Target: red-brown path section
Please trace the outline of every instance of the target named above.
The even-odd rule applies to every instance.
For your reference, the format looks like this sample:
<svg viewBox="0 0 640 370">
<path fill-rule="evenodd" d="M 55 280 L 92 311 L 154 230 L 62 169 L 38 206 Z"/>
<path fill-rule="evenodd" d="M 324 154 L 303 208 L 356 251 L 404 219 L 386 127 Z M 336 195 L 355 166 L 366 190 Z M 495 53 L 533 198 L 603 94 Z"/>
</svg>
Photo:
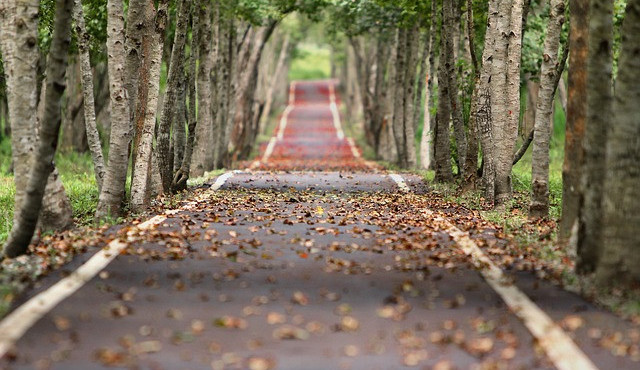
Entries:
<svg viewBox="0 0 640 370">
<path fill-rule="evenodd" d="M 371 169 L 348 140 L 339 136 L 335 116 L 333 82 L 298 82 L 293 89 L 286 126 L 278 139 L 279 126 L 268 157 L 266 144 L 252 169 L 225 175 L 208 184 L 212 189 L 195 189 L 192 204 L 185 201 L 177 211 L 158 216 L 160 221 L 144 230 L 134 227 L 120 228 L 124 250 L 96 276 L 37 320 L 0 362 L 1 369 L 95 369 L 112 368 L 159 369 L 543 369 L 555 367 L 536 338 L 486 281 L 445 225 L 457 225 L 480 244 L 500 249 L 504 244 L 490 228 L 476 226 L 482 224 L 473 213 L 434 200 L 419 177 L 403 174 L 404 187 L 386 172 Z M 580 352 L 601 369 L 638 369 L 638 328 L 519 268 L 517 264 L 507 266 L 514 285 L 522 291 L 572 338 Z M 38 296 L 98 253 L 93 248 L 60 271 L 51 274 L 21 298 L 19 304 Z M 578 359 L 569 350 L 561 362 L 577 369 Z"/>
<path fill-rule="evenodd" d="M 368 171 L 379 168 L 375 164 L 362 160 L 360 151 L 355 145 L 353 139 L 345 136 L 338 108 L 340 104 L 334 81 L 317 81 L 313 82 L 295 82 L 290 85 L 289 102 L 281 116 L 272 138 L 269 142 L 262 145 L 261 155 L 252 164 L 252 169 L 271 170 L 315 170 Z"/>
</svg>

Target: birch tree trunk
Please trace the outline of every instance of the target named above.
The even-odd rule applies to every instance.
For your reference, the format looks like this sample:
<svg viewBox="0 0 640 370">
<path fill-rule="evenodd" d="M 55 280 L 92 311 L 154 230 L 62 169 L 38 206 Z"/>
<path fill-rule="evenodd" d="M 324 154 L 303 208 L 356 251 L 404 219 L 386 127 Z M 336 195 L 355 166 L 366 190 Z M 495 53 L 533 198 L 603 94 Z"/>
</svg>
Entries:
<svg viewBox="0 0 640 370">
<path fill-rule="evenodd" d="M 37 127 L 38 123 L 37 106 L 37 67 L 39 56 L 37 41 L 38 23 L 38 2 L 26 1 L 17 6 L 15 2 L 0 2 L 0 47 L 2 51 L 7 87 L 7 99 L 11 129 L 12 164 L 16 189 L 14 200 L 15 209 L 13 217 L 15 226 L 19 221 L 22 203 L 26 195 L 26 189 L 38 144 Z M 48 180 L 40 218 L 40 227 L 45 230 L 63 230 L 73 223 L 71 206 L 55 167 Z"/>
<path fill-rule="evenodd" d="M 51 46 L 47 66 L 47 87 L 44 105 L 45 112 L 40 127 L 40 137 L 38 151 L 29 175 L 26 191 L 26 195 L 21 204 L 18 219 L 14 224 L 5 248 L 6 256 L 13 258 L 26 252 L 33 236 L 37 224 L 48 179 L 54 169 L 53 162 L 61 125 L 60 102 L 65 89 L 65 76 L 70 38 L 71 11 L 73 4 L 73 0 L 56 0 L 55 20 Z"/>
<path fill-rule="evenodd" d="M 102 189 L 103 180 L 105 175 L 105 168 L 101 142 L 97 128 L 95 107 L 94 92 L 93 75 L 90 63 L 89 47 L 90 39 L 90 35 L 86 29 L 82 5 L 81 0 L 74 0 L 74 6 L 73 13 L 78 46 L 78 54 L 82 78 L 84 114 L 87 138 L 94 168 L 94 173 L 99 191 Z"/>
<path fill-rule="evenodd" d="M 551 119 L 555 88 L 554 84 L 556 75 L 558 60 L 558 49 L 560 41 L 560 34 L 564 20 L 564 0 L 549 0 L 550 9 L 543 54 L 543 61 L 541 69 L 540 84 L 535 119 L 535 127 L 532 157 L 532 194 L 529 212 L 529 217 L 540 218 L 547 217 L 549 212 L 549 154 L 552 129 L 548 123 Z"/>
<path fill-rule="evenodd" d="M 459 50 L 456 46 L 455 40 L 459 37 L 459 21 L 456 20 L 457 7 L 450 1 L 444 1 L 443 4 L 442 14 L 444 27 L 442 35 L 443 39 L 443 45 L 445 50 L 444 57 L 441 61 L 445 65 L 448 90 L 448 97 L 443 96 L 443 98 L 448 98 L 450 102 L 451 115 L 456 143 L 458 170 L 464 179 L 464 164 L 466 159 L 467 145 L 465 127 L 462 115 L 462 111 L 458 94 L 458 89 L 456 63 L 455 56 Z"/>
<path fill-rule="evenodd" d="M 201 152 L 201 162 L 199 163 L 202 172 L 213 167 L 213 151 L 210 144 L 213 133 L 212 114 L 212 98 L 211 73 L 213 66 L 212 36 L 211 17 L 210 8 L 206 1 L 202 1 L 199 10 L 202 16 L 200 20 L 200 29 L 198 33 L 198 45 L 197 49 L 199 57 L 199 66 L 197 78 L 197 99 L 198 103 L 197 120 L 197 126 L 190 122 L 188 139 L 184 158 L 181 167 L 177 172 L 174 178 L 173 185 L 179 189 L 186 189 L 186 183 L 190 175 L 190 170 L 194 148 L 200 148 Z"/>
<path fill-rule="evenodd" d="M 107 33 L 108 71 L 110 91 L 111 128 L 108 162 L 107 168 L 96 212 L 96 218 L 101 219 L 108 217 L 119 217 L 122 213 L 122 205 L 125 199 L 125 184 L 127 175 L 129 146 L 131 138 L 131 125 L 128 99 L 125 84 L 124 68 L 125 64 L 123 4 L 121 0 L 108 0 L 107 7 Z"/>
<path fill-rule="evenodd" d="M 492 79 L 495 59 L 495 47 L 496 39 L 499 33 L 498 23 L 499 0 L 493 0 L 489 3 L 488 18 L 484 48 L 482 56 L 483 61 L 477 90 L 477 106 L 475 112 L 475 117 L 479 134 L 481 145 L 483 161 L 482 178 L 485 189 L 485 198 L 488 202 L 493 203 L 495 199 L 495 165 L 494 148 L 495 142 L 493 126 L 494 127 L 493 119 L 494 115 L 492 109 L 494 96 L 493 91 L 497 80 Z"/>
<path fill-rule="evenodd" d="M 584 149 L 584 162 L 582 178 L 583 198 L 577 248 L 578 256 L 576 268 L 579 273 L 588 273 L 593 272 L 598 264 L 601 252 L 602 234 L 602 203 L 604 188 L 604 179 L 606 172 L 606 163 L 605 159 L 608 127 L 608 123 L 614 115 L 613 108 L 612 76 L 613 56 L 613 2 L 609 0 L 592 0 L 590 4 L 589 27 L 589 54 L 587 72 L 587 116 L 585 136 L 583 145 Z"/>
<path fill-rule="evenodd" d="M 217 141 L 216 164 L 216 168 L 223 168 L 228 162 L 228 152 L 229 138 L 232 126 L 231 121 L 234 112 L 231 102 L 235 93 L 235 61 L 238 57 L 234 21 L 230 19 L 225 21 L 222 29 L 220 41 L 223 47 L 221 50 L 222 62 L 219 71 L 221 78 L 218 91 L 219 103 L 219 110 Z"/>
<path fill-rule="evenodd" d="M 171 124 L 171 120 L 174 116 L 175 102 L 178 91 L 178 82 L 184 77 L 183 69 L 184 53 L 186 36 L 190 6 L 186 0 L 180 0 L 178 4 L 177 22 L 167 81 L 167 87 L 160 116 L 157 135 L 157 158 L 162 181 L 162 187 L 164 192 L 168 194 L 171 193 L 171 187 L 173 178 L 172 163 L 169 153 Z"/>
<path fill-rule="evenodd" d="M 413 116 L 416 82 L 418 53 L 419 47 L 419 27 L 416 23 L 407 33 L 407 49 L 408 51 L 407 66 L 405 73 L 405 81 L 406 85 L 404 101 L 403 126 L 404 138 L 406 149 L 407 167 L 412 169 L 416 167 L 417 163 L 415 143 L 415 125 L 412 120 Z"/>
<path fill-rule="evenodd" d="M 435 152 L 435 179 L 439 182 L 453 182 L 453 177 L 451 163 L 450 140 L 450 130 L 451 101 L 449 98 L 449 80 L 446 75 L 447 69 L 445 62 L 446 58 L 444 54 L 446 53 L 444 30 L 444 25 L 441 23 L 441 32 L 442 36 L 440 42 L 440 61 L 438 69 L 438 107 L 436 115 Z"/>
<path fill-rule="evenodd" d="M 194 131 L 192 132 L 191 121 L 189 127 L 189 137 L 191 144 L 187 143 L 185 160 L 176 174 L 174 178 L 174 186 L 183 182 L 186 188 L 186 181 L 189 177 L 189 172 L 192 171 L 194 175 L 201 176 L 208 169 L 213 168 L 213 149 L 210 144 L 213 133 L 212 115 L 211 82 L 211 72 L 213 65 L 212 38 L 211 16 L 209 8 L 205 3 L 203 9 L 202 5 L 199 10 L 202 14 L 202 18 L 200 21 L 201 28 L 198 32 L 197 48 L 199 55 L 200 62 L 197 77 L 197 93 L 198 107 L 197 126 L 193 127 Z M 190 162 L 185 163 L 186 159 Z"/>
<path fill-rule="evenodd" d="M 392 126 L 398 154 L 397 163 L 402 168 L 408 168 L 407 149 L 405 139 L 404 124 L 405 119 L 404 112 L 405 87 L 407 47 L 407 29 L 400 27 L 397 32 L 396 49 L 396 69 L 394 85 L 393 104 L 393 122 Z"/>
<path fill-rule="evenodd" d="M 603 195 L 603 239 L 607 242 L 601 244 L 602 256 L 596 271 L 596 281 L 599 285 L 618 288 L 635 287 L 640 279 L 640 254 L 637 249 L 640 244 L 640 188 L 640 146 L 637 141 L 640 131 L 640 76 L 640 64 L 640 0 L 628 0 L 622 28 L 622 43 L 613 106 L 614 120 L 601 121 L 600 125 L 605 126 L 611 121 L 607 141 L 605 191 Z"/>
<path fill-rule="evenodd" d="M 133 172 L 131 184 L 131 203 L 133 211 L 141 211 L 148 206 L 150 198 L 150 190 L 152 165 L 151 161 L 153 140 L 155 131 L 156 117 L 158 102 L 160 78 L 164 41 L 164 37 L 167 21 L 167 14 L 168 0 L 161 0 L 158 5 L 158 9 L 155 13 L 153 2 L 148 2 L 147 17 L 151 20 L 155 19 L 153 32 L 143 37 L 143 63 L 141 67 L 141 83 L 138 89 L 138 97 L 137 110 L 135 119 L 142 122 L 142 128 L 138 145 L 134 147 L 135 165 Z"/>
<path fill-rule="evenodd" d="M 128 95 L 129 111 L 133 122 L 136 110 L 136 102 L 138 97 L 139 79 L 141 75 L 140 71 L 142 66 L 144 56 L 144 38 L 152 32 L 153 18 L 148 17 L 148 11 L 150 4 L 149 0 L 129 0 L 128 4 L 127 13 L 125 37 L 125 50 L 126 56 L 124 69 L 125 79 L 125 86 Z M 139 131 L 142 127 L 136 127 Z M 147 81 L 142 81 L 143 84 Z"/>
<path fill-rule="evenodd" d="M 579 218 L 580 202 L 582 192 L 581 187 L 582 168 L 584 153 L 582 146 L 584 136 L 586 116 L 587 87 L 588 36 L 589 28 L 588 23 L 589 1 L 581 0 L 570 0 L 570 26 L 569 45 L 571 52 L 571 60 L 568 73 L 568 94 L 566 129 L 565 134 L 565 154 L 562 169 L 563 184 L 562 205 L 562 216 L 559 227 L 558 235 L 561 240 L 568 240 Z"/>
<path fill-rule="evenodd" d="M 463 184 L 463 189 L 475 189 L 477 180 L 478 156 L 478 129 L 476 113 L 478 102 L 478 90 L 480 83 L 480 73 L 475 46 L 475 31 L 473 11 L 473 0 L 467 0 L 467 31 L 468 35 L 466 38 L 468 45 L 467 49 L 472 68 L 473 80 L 473 88 L 470 105 L 470 112 L 468 126 L 468 130 L 467 153 L 465 161 Z"/>
<path fill-rule="evenodd" d="M 496 40 L 493 64 L 494 70 L 493 78 L 497 79 L 497 83 L 493 90 L 496 100 L 492 96 L 494 118 L 495 148 L 495 195 L 495 202 L 498 207 L 505 206 L 512 196 L 511 179 L 511 173 L 519 120 L 520 104 L 520 70 L 521 60 L 523 0 L 502 1 L 499 9 L 498 26 L 500 33 Z"/>
</svg>

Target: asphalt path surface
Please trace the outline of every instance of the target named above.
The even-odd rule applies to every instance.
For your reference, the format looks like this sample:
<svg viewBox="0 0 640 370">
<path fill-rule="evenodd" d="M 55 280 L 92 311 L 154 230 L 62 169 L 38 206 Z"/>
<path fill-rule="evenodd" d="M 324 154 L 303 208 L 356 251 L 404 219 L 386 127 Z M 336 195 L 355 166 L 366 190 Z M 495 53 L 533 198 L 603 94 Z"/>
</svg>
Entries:
<svg viewBox="0 0 640 370">
<path fill-rule="evenodd" d="M 249 169 L 229 173 L 199 189 L 175 211 L 159 215 L 148 227 L 128 226 L 117 253 L 67 297 L 39 316 L 4 354 L 0 369 L 88 369 L 119 368 L 154 369 L 466 369 L 470 368 L 511 369 L 581 368 L 586 364 L 603 369 L 639 369 L 639 328 L 526 271 L 506 271 L 510 288 L 526 295 L 554 324 L 535 331 L 539 321 L 528 321 L 489 280 L 487 267 L 465 252 L 458 231 L 475 245 L 500 247 L 503 242 L 495 230 L 464 225 L 466 213 L 431 200 L 428 187 L 417 175 L 388 173 L 363 159 L 353 141 L 344 136 L 336 109 L 339 104 L 333 81 L 293 83 L 289 104 L 271 140 Z M 61 270 L 53 273 L 21 297 L 14 308 L 15 314 L 23 303 L 39 299 L 56 283 L 98 254 L 92 249 Z M 558 329 L 576 349 L 559 356 L 552 348 L 567 345 L 543 334 Z"/>
</svg>

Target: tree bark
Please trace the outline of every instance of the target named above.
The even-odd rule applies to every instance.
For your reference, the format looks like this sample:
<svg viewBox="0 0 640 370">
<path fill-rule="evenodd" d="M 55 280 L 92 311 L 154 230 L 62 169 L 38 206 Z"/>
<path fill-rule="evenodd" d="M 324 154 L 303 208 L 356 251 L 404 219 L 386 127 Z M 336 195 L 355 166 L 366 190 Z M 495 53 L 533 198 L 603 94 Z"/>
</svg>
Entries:
<svg viewBox="0 0 640 370">
<path fill-rule="evenodd" d="M 178 5 L 177 22 L 171 59 L 167 80 L 167 87 L 160 116 L 157 135 L 157 158 L 162 181 L 162 185 L 163 191 L 167 194 L 171 193 L 171 187 L 173 178 L 172 163 L 169 153 L 170 142 L 171 120 L 174 116 L 175 102 L 178 91 L 178 85 L 184 75 L 183 70 L 184 52 L 190 7 L 186 0 L 180 0 Z"/>
<path fill-rule="evenodd" d="M 613 60 L 613 2 L 605 0 L 592 0 L 590 5 L 589 26 L 589 60 L 587 70 L 587 117 L 584 144 L 584 164 L 582 177 L 583 193 L 583 200 L 578 239 L 578 259 L 576 268 L 579 273 L 586 273 L 593 272 L 598 264 L 601 249 L 602 237 L 602 203 L 604 188 L 604 179 L 606 172 L 606 162 L 607 124 L 613 116 L 612 70 Z"/>
<path fill-rule="evenodd" d="M 568 89 L 567 116 L 565 136 L 565 155 L 562 169 L 563 179 L 562 210 L 562 217 L 560 222 L 558 235 L 561 240 L 568 240 L 579 217 L 582 189 L 581 182 L 584 151 L 582 144 L 585 133 L 587 102 L 587 72 L 589 27 L 588 23 L 589 1 L 579 0 L 570 0 L 570 28 L 569 45 L 571 52 L 571 58 L 568 75 Z"/>
<path fill-rule="evenodd" d="M 149 0 L 129 0 L 128 4 L 125 37 L 125 50 L 126 56 L 124 69 L 125 77 L 125 87 L 127 91 L 130 115 L 133 122 L 135 115 L 138 95 L 139 81 L 144 55 L 143 45 L 145 36 L 152 32 L 153 18 L 149 18 L 148 14 Z"/>
<path fill-rule="evenodd" d="M 406 80 L 405 82 L 407 63 L 406 64 L 407 50 L 407 29 L 400 27 L 397 32 L 396 47 L 396 71 L 394 84 L 392 126 L 398 154 L 397 163 L 401 168 L 408 168 L 407 145 L 405 140 L 404 125 L 405 118 L 404 113 Z"/>
<path fill-rule="evenodd" d="M 230 19 L 226 19 L 223 24 L 220 41 L 223 45 L 221 52 L 222 59 L 219 71 L 220 79 L 218 90 L 219 107 L 218 109 L 219 115 L 217 127 L 217 149 L 215 163 L 216 161 L 216 168 L 221 168 L 229 163 L 228 157 L 229 151 L 229 139 L 232 127 L 231 117 L 234 117 L 234 108 L 231 102 L 235 93 L 235 74 L 237 54 L 237 45 L 234 20 Z"/>
<path fill-rule="evenodd" d="M 448 98 L 450 102 L 451 115 L 456 143 L 458 171 L 464 179 L 464 164 L 466 159 L 467 145 L 465 127 L 462 115 L 462 111 L 458 94 L 458 85 L 456 63 L 455 55 L 457 55 L 458 49 L 455 45 L 455 40 L 460 36 L 459 27 L 459 22 L 456 17 L 456 9 L 451 1 L 444 1 L 442 10 L 443 24 L 443 30 L 442 35 L 445 52 L 443 53 L 444 59 L 440 61 L 445 65 L 448 90 Z"/>
<path fill-rule="evenodd" d="M 416 23 L 411 29 L 407 31 L 407 49 L 408 53 L 407 60 L 407 67 L 405 71 L 405 82 L 406 84 L 404 101 L 403 128 L 404 139 L 406 150 L 407 167 L 412 169 L 416 167 L 417 161 L 415 143 L 415 123 L 411 120 L 414 116 L 414 106 L 416 83 L 418 53 L 419 47 L 419 27 Z"/>
<path fill-rule="evenodd" d="M 494 134 L 495 145 L 494 149 L 495 163 L 495 186 L 494 190 L 496 206 L 500 207 L 505 206 L 512 196 L 511 179 L 511 173 L 519 120 L 520 104 L 520 70 L 521 60 L 523 0 L 502 1 L 499 8 L 498 23 L 499 34 L 496 40 L 493 64 L 494 72 L 492 78 L 497 79 L 492 98 L 494 119 Z"/>
<path fill-rule="evenodd" d="M 131 124 L 124 73 L 125 59 L 123 3 L 118 0 L 108 0 L 107 7 L 107 41 L 110 94 L 111 123 L 110 148 L 106 173 L 95 216 L 100 220 L 108 217 L 118 217 L 122 215 L 122 206 L 125 196 L 125 185 L 128 167 L 129 147 L 131 136 Z"/>
<path fill-rule="evenodd" d="M 131 184 L 131 201 L 132 209 L 138 212 L 143 210 L 149 205 L 151 177 L 152 168 L 151 163 L 153 140 L 155 131 L 160 79 L 164 41 L 164 37 L 167 21 L 167 14 L 168 0 L 161 0 L 156 13 L 152 0 L 147 5 L 147 13 L 148 21 L 155 20 L 154 30 L 143 36 L 143 62 L 141 68 L 138 90 L 138 99 L 135 120 L 142 123 L 138 145 L 134 147 L 134 154 L 135 159 Z"/>
<path fill-rule="evenodd" d="M 622 41 L 613 106 L 613 119 L 601 116 L 605 120 L 598 123 L 603 126 L 610 126 L 607 141 L 605 191 L 603 195 L 603 220 L 602 236 L 606 243 L 600 244 L 601 256 L 596 272 L 596 283 L 602 286 L 619 288 L 636 287 L 640 279 L 640 254 L 637 249 L 640 244 L 640 187 L 640 146 L 637 139 L 640 134 L 640 78 L 640 64 L 640 0 L 628 0 L 622 28 Z M 600 10 L 597 6 L 592 8 L 596 13 Z M 593 36 L 598 38 L 598 32 Z"/>
<path fill-rule="evenodd" d="M 202 12 L 203 17 L 200 21 L 201 28 L 198 32 L 197 49 L 199 52 L 200 63 L 197 75 L 197 89 L 198 109 L 197 126 L 192 126 L 191 121 L 189 127 L 189 140 L 192 144 L 187 143 L 185 160 L 190 161 L 187 163 L 183 163 L 174 176 L 174 186 L 178 185 L 182 188 L 186 188 L 186 180 L 188 179 L 190 170 L 195 176 L 200 176 L 204 174 L 206 170 L 213 168 L 213 148 L 210 144 L 213 133 L 211 88 L 211 71 L 213 67 L 212 32 L 209 7 L 204 3 L 204 8 L 200 7 L 199 11 Z"/>
<path fill-rule="evenodd" d="M 210 8 L 206 1 L 202 1 L 199 11 L 203 17 L 200 20 L 200 29 L 198 33 L 198 44 L 199 66 L 197 78 L 197 96 L 198 102 L 197 121 L 193 123 L 189 123 L 189 132 L 185 154 L 182 164 L 174 177 L 173 186 L 178 190 L 186 189 L 186 183 L 189 178 L 194 148 L 200 148 L 201 152 L 201 162 L 199 163 L 202 172 L 213 167 L 213 151 L 210 144 L 213 133 L 212 113 L 211 84 L 211 72 L 213 67 L 214 57 L 212 49 L 212 33 Z M 193 124 L 197 122 L 197 126 Z"/>
<path fill-rule="evenodd" d="M 90 61 L 89 49 L 90 35 L 86 29 L 81 0 L 75 0 L 74 8 L 73 12 L 78 46 L 78 54 L 82 77 L 82 81 L 84 112 L 84 116 L 87 138 L 94 168 L 94 173 L 99 191 L 101 191 L 105 172 L 105 167 L 101 143 L 96 122 L 96 113 L 95 106 L 93 76 Z"/>
<path fill-rule="evenodd" d="M 17 6 L 15 2 L 0 2 L 0 40 L 7 86 L 7 99 L 11 129 L 12 165 L 16 190 L 14 200 L 14 225 L 18 224 L 23 201 L 27 195 L 26 191 L 30 173 L 38 146 L 38 128 L 37 101 L 38 82 L 37 73 L 39 54 L 37 41 L 38 23 L 38 2 L 26 1 Z M 45 230 L 63 230 L 73 223 L 71 207 L 63 186 L 55 168 L 49 177 L 45 191 L 44 203 L 40 217 L 40 227 Z"/>
<path fill-rule="evenodd" d="M 469 44 L 468 46 L 469 56 L 472 68 L 473 78 L 474 82 L 470 105 L 470 112 L 468 126 L 468 130 L 467 153 L 464 166 L 463 189 L 471 189 L 476 187 L 477 178 L 478 156 L 478 140 L 477 119 L 476 115 L 478 100 L 478 90 L 480 78 L 480 72 L 475 47 L 475 29 L 473 17 L 473 4 L 472 0 L 467 0 L 467 31 L 468 35 L 467 40 Z"/>
<path fill-rule="evenodd" d="M 450 134 L 451 128 L 450 124 L 451 108 L 451 101 L 449 98 L 449 80 L 447 77 L 447 67 L 445 63 L 446 44 L 444 33 L 444 18 L 441 25 L 441 32 L 442 36 L 440 42 L 440 62 L 438 68 L 438 108 L 436 113 L 435 152 L 435 180 L 439 182 L 453 182 L 453 176 L 451 162 L 450 139 Z"/>
<path fill-rule="evenodd" d="M 56 0 L 55 21 L 50 52 L 47 65 L 47 86 L 45 102 L 45 113 L 40 126 L 40 140 L 37 155 L 34 161 L 34 165 L 30 172 L 26 190 L 26 195 L 20 207 L 18 222 L 14 223 L 11 234 L 5 247 L 6 256 L 13 258 L 26 252 L 35 231 L 43 199 L 49 176 L 54 170 L 53 161 L 57 145 L 61 123 L 60 108 L 60 102 L 65 89 L 65 76 L 70 38 L 71 11 L 73 4 L 73 0 Z"/>
<path fill-rule="evenodd" d="M 552 129 L 549 123 L 552 118 L 552 111 L 555 92 L 555 87 L 558 59 L 558 49 L 560 42 L 560 34 L 564 20 L 564 13 L 565 9 L 564 0 L 549 0 L 550 9 L 544 48 L 540 79 L 540 86 L 535 118 L 535 126 L 532 157 L 532 195 L 529 210 L 529 216 L 535 218 L 543 218 L 549 215 L 549 154 Z"/>
<path fill-rule="evenodd" d="M 499 33 L 498 20 L 499 8 L 498 10 L 499 0 L 493 0 L 489 3 L 488 18 L 484 48 L 482 58 L 483 62 L 477 89 L 477 104 L 475 112 L 474 111 L 481 144 L 483 163 L 482 179 L 485 190 L 485 198 L 488 202 L 493 203 L 495 199 L 495 164 L 494 147 L 495 143 L 494 132 L 494 114 L 492 110 L 495 85 L 498 79 L 492 79 L 494 67 L 495 44 Z"/>
</svg>

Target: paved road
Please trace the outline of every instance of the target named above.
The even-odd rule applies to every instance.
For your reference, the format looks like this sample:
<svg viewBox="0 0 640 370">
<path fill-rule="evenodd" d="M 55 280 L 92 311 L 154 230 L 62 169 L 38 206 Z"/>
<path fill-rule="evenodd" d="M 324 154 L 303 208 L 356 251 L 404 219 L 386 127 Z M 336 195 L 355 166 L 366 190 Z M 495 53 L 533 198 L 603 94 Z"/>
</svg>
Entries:
<svg viewBox="0 0 640 370">
<path fill-rule="evenodd" d="M 341 134 L 332 82 L 299 82 L 293 86 L 290 103 L 271 141 L 250 169 L 226 174 L 196 192 L 179 210 L 160 215 L 145 225 L 120 229 L 122 238 L 111 243 L 108 251 L 82 255 L 65 270 L 53 274 L 22 298 L 22 302 L 59 297 L 66 287 L 47 296 L 54 284 L 86 261 L 111 261 L 93 277 L 36 321 L 0 361 L 0 368 L 100 369 L 106 367 L 153 369 L 298 369 L 501 368 L 508 369 L 581 368 L 580 355 L 602 369 L 638 368 L 638 328 L 527 272 L 510 273 L 516 284 L 489 285 L 493 273 L 486 263 L 478 265 L 464 250 L 478 244 L 502 245 L 492 230 L 464 224 L 473 215 L 434 200 L 418 176 L 389 174 L 360 159 L 358 149 Z M 535 330 L 541 319 L 524 319 L 527 308 L 510 309 L 508 300 L 513 291 L 525 293 L 544 316 L 559 324 Z M 551 335 L 557 328 L 571 345 Z M 558 357 L 553 347 L 572 349 Z M 312 173 L 303 168 L 322 169 Z"/>
</svg>

